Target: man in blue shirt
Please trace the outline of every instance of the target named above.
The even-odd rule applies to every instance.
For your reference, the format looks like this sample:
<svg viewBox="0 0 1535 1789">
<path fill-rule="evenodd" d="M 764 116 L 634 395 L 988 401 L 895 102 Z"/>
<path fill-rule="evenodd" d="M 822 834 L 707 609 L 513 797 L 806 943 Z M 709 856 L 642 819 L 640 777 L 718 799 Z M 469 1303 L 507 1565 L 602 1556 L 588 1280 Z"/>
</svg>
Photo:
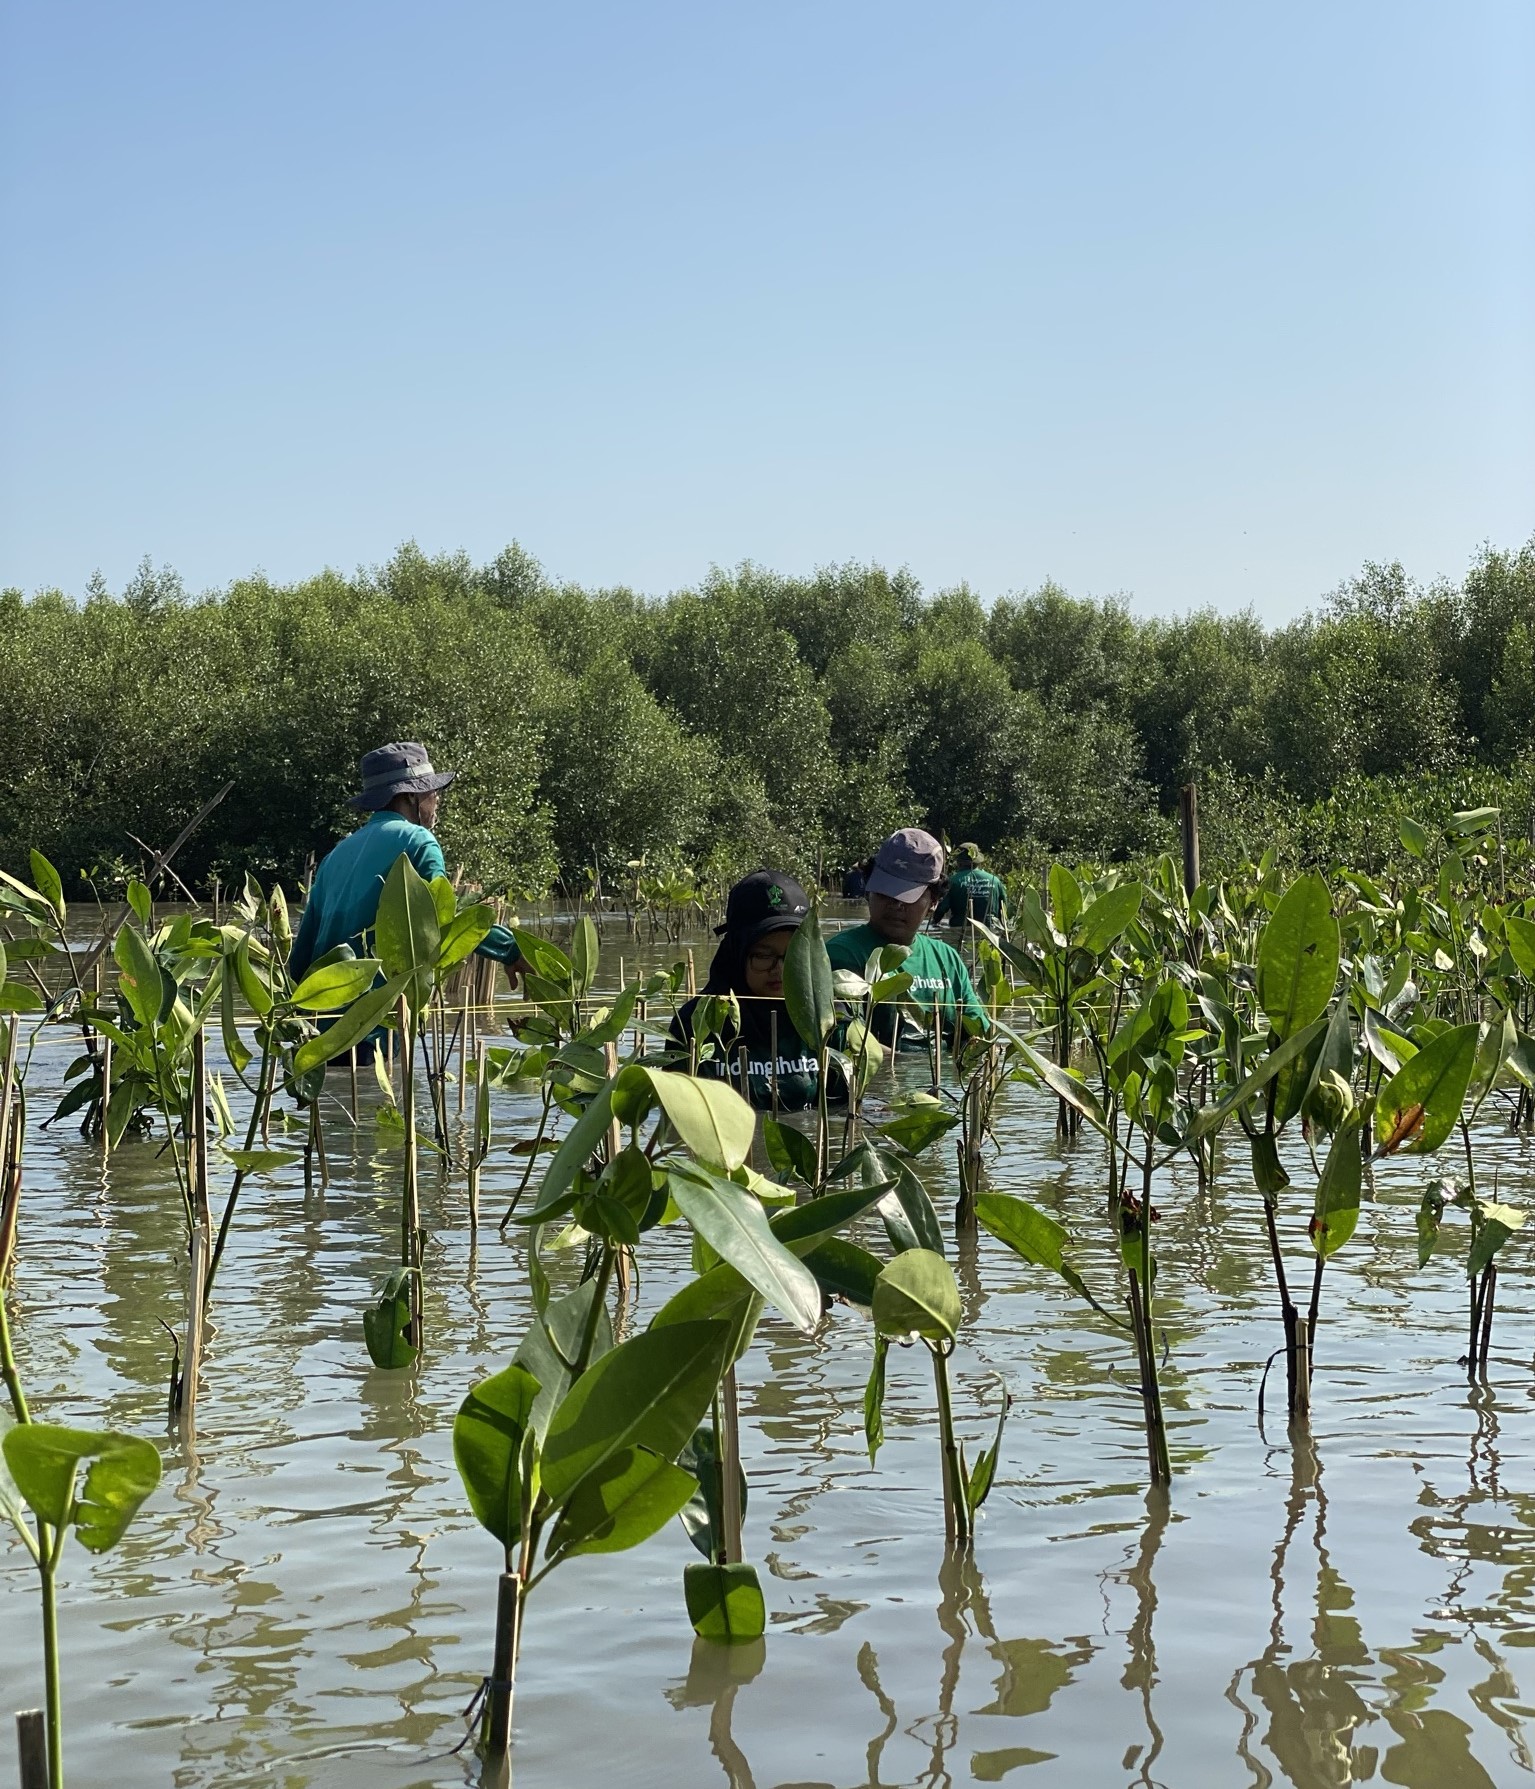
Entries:
<svg viewBox="0 0 1535 1789">
<path fill-rule="evenodd" d="M 360 763 L 362 789 L 349 803 L 371 817 L 327 854 L 316 871 L 289 961 L 289 972 L 296 982 L 314 963 L 345 942 L 359 955 L 367 954 L 366 934 L 373 929 L 385 880 L 399 857 L 405 854 L 424 881 L 446 873 L 444 856 L 433 831 L 442 792 L 457 773 L 434 771 L 426 748 L 416 741 L 385 745 L 364 755 Z M 478 948 L 479 954 L 505 964 L 510 982 L 517 974 L 521 954 L 509 929 L 496 925 Z"/>
</svg>

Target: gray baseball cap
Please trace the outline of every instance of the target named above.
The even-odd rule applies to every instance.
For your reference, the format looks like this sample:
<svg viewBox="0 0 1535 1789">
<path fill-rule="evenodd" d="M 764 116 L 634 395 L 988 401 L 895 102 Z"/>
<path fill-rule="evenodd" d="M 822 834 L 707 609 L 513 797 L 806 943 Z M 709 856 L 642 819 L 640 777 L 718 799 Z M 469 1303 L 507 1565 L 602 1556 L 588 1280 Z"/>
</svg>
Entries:
<svg viewBox="0 0 1535 1789">
<path fill-rule="evenodd" d="M 867 890 L 907 903 L 914 902 L 945 875 L 945 854 L 941 843 L 924 830 L 906 827 L 890 835 L 879 848 L 867 884 Z"/>
</svg>

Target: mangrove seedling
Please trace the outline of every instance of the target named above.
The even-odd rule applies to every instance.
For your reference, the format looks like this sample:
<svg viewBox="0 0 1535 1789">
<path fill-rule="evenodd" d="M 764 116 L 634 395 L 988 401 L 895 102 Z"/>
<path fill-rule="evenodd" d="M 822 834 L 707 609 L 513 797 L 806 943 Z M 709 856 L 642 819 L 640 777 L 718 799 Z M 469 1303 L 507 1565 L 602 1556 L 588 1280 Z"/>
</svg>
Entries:
<svg viewBox="0 0 1535 1789">
<path fill-rule="evenodd" d="M 919 1342 L 931 1356 L 936 1392 L 946 1540 L 949 1546 L 967 1548 L 973 1544 L 975 1517 L 993 1485 L 1009 1399 L 1004 1391 L 995 1440 L 977 1456 L 974 1469 L 967 1468 L 963 1446 L 955 1432 L 948 1367 L 962 1319 L 959 1290 L 951 1267 L 942 1256 L 920 1247 L 897 1254 L 881 1271 L 873 1291 L 874 1357 L 864 1399 L 865 1433 L 872 1464 L 882 1442 L 887 1359 L 890 1342 Z"/>
<path fill-rule="evenodd" d="M 0 1413 L 0 1512 L 10 1521 L 39 1573 L 49 1789 L 63 1789 L 62 1694 L 57 1622 L 57 1573 L 64 1545 L 71 1528 L 85 1550 L 98 1554 L 112 1549 L 159 1480 L 162 1460 L 150 1442 L 114 1431 L 86 1430 L 33 1421 L 16 1371 L 3 1295 L 0 1291 L 0 1359 L 14 1417 Z"/>
</svg>

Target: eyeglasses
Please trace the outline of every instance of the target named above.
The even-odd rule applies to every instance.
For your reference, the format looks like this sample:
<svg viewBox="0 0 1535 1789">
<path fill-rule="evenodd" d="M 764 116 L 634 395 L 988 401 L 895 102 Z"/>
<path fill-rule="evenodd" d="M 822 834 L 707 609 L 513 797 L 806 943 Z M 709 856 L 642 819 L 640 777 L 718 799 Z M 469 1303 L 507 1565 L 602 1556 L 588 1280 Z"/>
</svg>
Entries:
<svg viewBox="0 0 1535 1789">
<path fill-rule="evenodd" d="M 784 954 L 770 948 L 757 948 L 748 952 L 746 959 L 747 965 L 756 971 L 768 971 L 783 964 Z"/>
</svg>

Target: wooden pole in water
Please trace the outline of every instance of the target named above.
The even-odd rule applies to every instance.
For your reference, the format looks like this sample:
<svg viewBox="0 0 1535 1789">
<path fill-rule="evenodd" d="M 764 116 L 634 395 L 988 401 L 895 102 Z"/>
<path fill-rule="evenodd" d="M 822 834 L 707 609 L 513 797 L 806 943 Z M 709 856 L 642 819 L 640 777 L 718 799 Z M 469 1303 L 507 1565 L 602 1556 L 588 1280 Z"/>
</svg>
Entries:
<svg viewBox="0 0 1535 1789">
<path fill-rule="evenodd" d="M 20 1779 L 20 1789 L 49 1789 L 46 1723 L 43 1710 L 29 1710 L 17 1713 L 16 1724 Z"/>
<path fill-rule="evenodd" d="M 412 1028 L 412 1015 L 403 996 L 397 1005 L 397 1020 L 401 1038 L 402 1114 L 404 1122 L 404 1181 L 402 1201 L 401 1259 L 404 1266 L 414 1270 L 409 1276 L 409 1293 L 411 1317 L 411 1339 L 419 1352 L 422 1345 L 424 1305 L 418 1180 L 416 1107 L 414 1083 L 415 1040 Z"/>
<path fill-rule="evenodd" d="M 357 1049 L 354 1044 L 349 1050 L 348 1055 L 350 1094 L 350 1110 L 354 1129 L 359 1125 L 358 1091 L 358 1072 Z"/>
<path fill-rule="evenodd" d="M 521 1605 L 521 1579 L 516 1572 L 505 1572 L 499 1578 L 495 1639 L 492 1674 L 488 1690 L 484 1750 L 488 1762 L 504 1758 L 509 1748 L 512 1722 L 514 1687 Z"/>
<path fill-rule="evenodd" d="M 933 1091 L 937 1094 L 941 1088 L 943 1052 L 941 1016 L 941 998 L 935 994 L 933 1009 L 932 1037 Z"/>
<path fill-rule="evenodd" d="M 688 999 L 696 996 L 696 972 L 693 948 L 689 947 L 686 953 L 686 992 Z"/>
<path fill-rule="evenodd" d="M 769 1077 L 771 1114 L 776 1119 L 779 1113 L 779 1082 L 778 1073 L 779 1055 L 778 1022 L 776 1006 L 772 1006 L 769 1013 L 770 1051 L 770 1066 Z"/>
<path fill-rule="evenodd" d="M 632 1253 L 626 1246 L 620 1245 L 615 1252 L 615 1274 L 620 1302 L 628 1297 L 632 1276 Z M 622 1148 L 622 1132 L 619 1120 L 615 1115 L 609 1126 L 606 1141 L 607 1157 L 609 1162 L 615 1161 Z M 603 1047 L 604 1064 L 607 1077 L 610 1081 L 618 1072 L 617 1042 L 608 1042 Z"/>
<path fill-rule="evenodd" d="M 474 1099 L 472 1110 L 472 1134 L 468 1158 L 468 1196 L 471 1232 L 477 1231 L 481 1164 L 485 1152 L 486 1102 L 488 1094 L 486 1069 L 487 1065 L 483 1051 L 477 1050 L 473 1059 Z"/>
<path fill-rule="evenodd" d="M 1296 1370 L 1293 1420 L 1304 1423 L 1310 1422 L 1311 1362 L 1309 1320 L 1304 1316 L 1297 1316 L 1295 1323 Z"/>
<path fill-rule="evenodd" d="M 185 1345 L 179 1413 L 183 1425 L 190 1434 L 194 1426 L 204 1337 L 205 1289 L 211 1245 L 211 1218 L 208 1179 L 208 1140 L 207 1136 L 205 1035 L 200 1028 L 194 1035 L 190 1111 L 192 1131 L 189 1165 L 192 1217 L 185 1331 Z"/>
</svg>

